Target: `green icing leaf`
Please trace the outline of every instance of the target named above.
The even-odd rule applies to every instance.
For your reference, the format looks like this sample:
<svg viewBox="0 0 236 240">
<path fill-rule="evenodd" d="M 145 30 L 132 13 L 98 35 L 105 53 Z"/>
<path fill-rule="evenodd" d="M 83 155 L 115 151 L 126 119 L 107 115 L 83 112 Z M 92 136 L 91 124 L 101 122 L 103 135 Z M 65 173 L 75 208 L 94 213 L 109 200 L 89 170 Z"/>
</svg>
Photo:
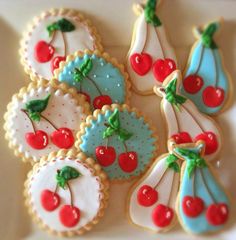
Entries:
<svg viewBox="0 0 236 240">
<path fill-rule="evenodd" d="M 83 62 L 79 69 L 83 76 L 86 77 L 92 69 L 93 66 L 92 59 L 88 58 L 90 59 L 86 59 L 85 62 Z"/>
<path fill-rule="evenodd" d="M 155 12 L 156 10 L 156 0 L 148 0 L 145 6 L 144 13 L 146 22 L 151 24 L 155 27 L 161 26 L 162 24 L 160 20 L 156 14 Z"/>
<path fill-rule="evenodd" d="M 109 117 L 108 121 L 110 125 L 113 129 L 118 130 L 120 127 L 119 112 L 119 110 L 117 109 L 115 109 L 113 114 Z"/>
<path fill-rule="evenodd" d="M 169 102 L 177 108 L 178 111 L 181 104 L 182 105 L 187 100 L 184 96 L 178 95 L 176 94 L 177 80 L 176 78 L 174 79 L 169 83 L 165 89 L 166 97 L 165 97 L 168 102 Z"/>
<path fill-rule="evenodd" d="M 214 23 L 210 23 L 203 32 L 201 36 L 201 38 L 202 42 L 205 47 L 213 49 L 217 49 L 218 47 L 214 40 L 213 39 L 214 33 L 218 30 L 219 26 L 219 23 L 215 22 Z"/>
<path fill-rule="evenodd" d="M 40 113 L 44 111 L 45 110 L 47 106 L 51 95 L 49 94 L 43 99 L 31 100 L 25 104 L 25 109 L 28 113 L 30 117 L 33 121 L 40 121 Z"/>
<path fill-rule="evenodd" d="M 81 82 L 82 81 L 84 77 L 81 71 L 77 68 L 75 68 L 73 72 L 73 80 L 76 82 Z"/>
<path fill-rule="evenodd" d="M 65 189 L 65 187 L 69 180 L 75 179 L 81 176 L 81 173 L 74 168 L 69 166 L 67 166 L 63 167 L 60 171 L 59 169 L 56 176 L 57 184 L 64 189 Z"/>
<path fill-rule="evenodd" d="M 120 141 L 125 141 L 131 138 L 133 134 L 124 129 L 120 128 L 118 131 L 118 137 Z"/>
<path fill-rule="evenodd" d="M 176 172 L 180 172 L 180 167 L 178 163 L 175 161 L 178 161 L 178 157 L 177 157 L 173 154 L 169 154 L 167 158 L 166 157 L 166 161 L 167 167 L 172 169 Z"/>
<path fill-rule="evenodd" d="M 75 27 L 71 22 L 64 18 L 61 19 L 47 26 L 47 30 L 49 34 L 50 37 L 54 31 L 59 30 L 62 32 L 70 32 L 75 30 Z"/>
<path fill-rule="evenodd" d="M 110 126 L 106 128 L 106 129 L 103 133 L 103 138 L 107 138 L 112 136 L 114 134 L 115 130 L 111 127 Z"/>
</svg>

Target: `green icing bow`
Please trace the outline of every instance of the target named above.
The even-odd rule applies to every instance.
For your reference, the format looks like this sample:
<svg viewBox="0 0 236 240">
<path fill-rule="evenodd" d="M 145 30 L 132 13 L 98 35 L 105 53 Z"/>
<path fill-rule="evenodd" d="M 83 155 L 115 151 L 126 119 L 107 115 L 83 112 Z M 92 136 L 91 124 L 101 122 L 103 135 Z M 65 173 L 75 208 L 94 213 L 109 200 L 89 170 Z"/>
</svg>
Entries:
<svg viewBox="0 0 236 240">
<path fill-rule="evenodd" d="M 219 27 L 219 23 L 217 22 L 213 22 L 215 23 L 210 23 L 205 29 L 202 33 L 201 38 L 202 42 L 205 47 L 213 49 L 217 49 L 218 48 L 214 40 L 213 41 L 213 36 L 216 31 L 217 31 Z"/>
<path fill-rule="evenodd" d="M 167 158 L 166 159 L 166 164 L 168 168 L 172 169 L 176 172 L 180 172 L 180 167 L 178 163 L 177 164 L 178 158 L 179 157 L 177 157 L 173 154 L 169 154 Z"/>
<path fill-rule="evenodd" d="M 28 113 L 30 118 L 34 121 L 39 122 L 41 118 L 40 113 L 44 111 L 45 110 L 47 106 L 51 95 L 49 93 L 44 99 L 40 99 L 32 100 L 28 102 L 25 104 L 25 108 L 24 110 Z"/>
<path fill-rule="evenodd" d="M 56 175 L 56 179 L 58 186 L 59 186 L 64 189 L 65 189 L 65 187 L 68 183 L 69 180 L 75 179 L 81 176 L 81 173 L 74 168 L 69 166 L 66 166 L 64 167 L 60 170 L 58 170 Z"/>
<path fill-rule="evenodd" d="M 187 165 L 187 170 L 189 178 L 191 178 L 192 175 L 196 168 L 202 168 L 207 167 L 206 161 L 198 154 L 188 149 L 177 148 L 177 152 L 178 152 L 184 157 L 188 158 L 190 160 Z"/>
<path fill-rule="evenodd" d="M 129 139 L 130 139 L 133 134 L 129 132 L 125 129 L 121 128 L 120 123 L 119 114 L 119 110 L 117 109 L 115 109 L 114 113 L 110 116 L 108 120 L 109 124 L 106 124 L 107 127 L 103 133 L 103 138 L 107 138 L 112 136 L 113 134 L 117 134 L 119 140 L 124 142 L 125 141 Z"/>
<path fill-rule="evenodd" d="M 179 109 L 180 111 L 180 105 L 182 105 L 187 99 L 184 97 L 180 95 L 177 95 L 176 92 L 177 82 L 177 78 L 176 78 L 172 80 L 165 89 L 166 97 L 165 95 L 166 100 L 176 107 L 178 111 Z"/>
<path fill-rule="evenodd" d="M 145 16 L 145 18 L 146 22 L 151 24 L 155 27 L 161 26 L 162 24 L 160 20 L 156 14 L 155 12 L 156 10 L 156 0 L 148 0 L 145 6 L 144 12 Z"/>
<path fill-rule="evenodd" d="M 83 62 L 79 68 L 75 68 L 73 74 L 73 78 L 75 82 L 79 82 L 83 80 L 84 78 L 88 76 L 88 75 L 92 69 L 93 65 L 92 59 L 88 58 L 90 59 L 87 59 Z"/>
<path fill-rule="evenodd" d="M 49 34 L 50 37 L 54 31 L 59 30 L 62 32 L 70 32 L 75 30 L 75 27 L 71 22 L 64 18 L 61 19 L 47 26 L 47 30 Z"/>
</svg>

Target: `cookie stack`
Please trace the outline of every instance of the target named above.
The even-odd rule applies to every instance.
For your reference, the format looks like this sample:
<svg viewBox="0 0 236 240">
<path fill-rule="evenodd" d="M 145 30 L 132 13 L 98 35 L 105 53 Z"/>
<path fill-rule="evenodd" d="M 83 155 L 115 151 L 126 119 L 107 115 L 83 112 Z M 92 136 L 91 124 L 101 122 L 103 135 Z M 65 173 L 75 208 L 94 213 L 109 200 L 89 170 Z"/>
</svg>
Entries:
<svg viewBox="0 0 236 240">
<path fill-rule="evenodd" d="M 212 23 L 195 31 L 198 39 L 192 50 L 183 80 L 179 70 L 175 53 L 169 43 L 162 23 L 156 14 L 157 0 L 150 0 L 143 4 L 134 5 L 139 16 L 136 23 L 134 36 L 125 67 L 116 60 L 103 51 L 100 37 L 95 27 L 76 10 L 68 9 L 54 9 L 44 12 L 32 22 L 22 39 L 20 52 L 22 65 L 32 81 L 13 96 L 7 108 L 4 127 L 9 146 L 22 161 L 32 163 L 32 169 L 29 173 L 25 185 L 25 194 L 26 204 L 32 217 L 39 226 L 50 233 L 61 236 L 79 235 L 91 229 L 103 215 L 109 200 L 109 183 L 126 181 L 136 179 L 127 196 L 128 218 L 135 225 L 158 232 L 170 230 L 177 222 L 177 217 L 185 230 L 195 234 L 218 231 L 228 222 L 230 207 L 229 198 L 212 173 L 211 162 L 218 157 L 222 147 L 222 138 L 219 126 L 209 115 L 219 113 L 225 105 L 230 93 L 229 79 L 224 69 L 213 35 L 219 27 L 219 23 Z M 137 109 L 130 105 L 132 89 L 142 100 L 151 95 L 160 97 L 163 116 L 166 123 L 167 153 L 161 156 L 160 141 L 156 133 L 160 123 L 155 122 L 156 127 L 152 126 L 147 118 Z"/>
</svg>

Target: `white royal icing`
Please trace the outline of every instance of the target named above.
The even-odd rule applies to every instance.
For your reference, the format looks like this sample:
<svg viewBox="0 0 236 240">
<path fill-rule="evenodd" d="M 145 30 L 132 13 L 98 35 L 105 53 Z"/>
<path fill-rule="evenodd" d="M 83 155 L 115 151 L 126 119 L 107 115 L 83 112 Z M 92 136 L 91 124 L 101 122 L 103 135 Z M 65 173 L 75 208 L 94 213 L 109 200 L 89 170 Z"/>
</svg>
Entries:
<svg viewBox="0 0 236 240">
<path fill-rule="evenodd" d="M 64 127 L 68 128 L 72 130 L 75 138 L 75 133 L 79 130 L 81 122 L 85 120 L 86 116 L 83 112 L 83 107 L 78 105 L 77 101 L 73 98 L 71 94 L 65 94 L 60 90 L 55 90 L 51 87 L 41 87 L 37 89 L 31 89 L 30 92 L 25 93 L 22 100 L 14 98 L 13 103 L 10 114 L 8 120 L 8 127 L 10 135 L 10 138 L 18 148 L 19 151 L 24 154 L 25 158 L 33 158 L 34 161 L 38 161 L 41 157 L 49 154 L 50 152 L 59 150 L 59 148 L 53 144 L 50 139 L 50 135 L 55 129 L 46 121 L 42 119 L 38 122 L 33 122 L 37 130 L 42 130 L 47 133 L 49 138 L 49 142 L 46 148 L 40 150 L 34 149 L 28 145 L 25 139 L 25 134 L 29 132 L 34 132 L 30 121 L 26 115 L 20 110 L 25 108 L 26 102 L 36 99 L 41 99 L 46 97 L 50 93 L 51 95 L 46 109 L 42 112 L 43 116 L 47 117 L 57 128 Z"/>
<path fill-rule="evenodd" d="M 32 70 L 37 75 L 46 79 L 51 79 L 53 75 L 51 69 L 51 61 L 44 63 L 40 63 L 35 59 L 34 52 L 34 48 L 38 41 L 43 40 L 49 42 L 51 38 L 48 34 L 48 31 L 46 30 L 47 26 L 60 19 L 65 18 L 71 22 L 75 26 L 75 30 L 68 32 L 64 32 L 65 39 L 67 47 L 67 55 L 72 54 L 79 50 L 83 50 L 87 49 L 94 50 L 95 41 L 91 35 L 87 26 L 77 17 L 70 17 L 62 15 L 63 16 L 55 16 L 49 15 L 41 20 L 37 24 L 33 29 L 27 40 L 27 43 L 25 48 L 24 57 L 27 64 Z M 64 56 L 64 49 L 63 38 L 61 32 L 57 30 L 56 36 L 52 44 L 55 48 L 55 52 L 53 57 L 58 56 Z"/>
<path fill-rule="evenodd" d="M 215 133 L 217 137 L 218 141 L 218 147 L 217 151 L 212 154 L 205 156 L 210 161 L 216 158 L 220 151 L 222 146 L 222 141 L 220 132 L 215 121 L 209 117 L 199 112 L 197 108 L 191 100 L 187 99 L 187 101 L 182 105 L 183 107 L 180 106 L 180 111 L 176 110 L 172 104 L 167 101 L 164 94 L 156 88 L 157 94 L 163 98 L 161 103 L 163 112 L 167 123 L 168 131 L 168 139 L 174 134 L 181 132 L 188 132 L 190 136 L 194 139 L 198 135 L 202 133 L 202 129 L 205 131 L 209 131 Z M 182 80 L 181 73 L 177 70 L 171 74 L 168 78 L 171 80 L 177 78 L 177 92 L 180 96 L 179 87 Z"/>
<path fill-rule="evenodd" d="M 174 172 L 172 169 L 168 169 L 166 165 L 166 159 L 168 155 L 166 155 L 161 158 L 156 160 L 151 168 L 146 175 L 137 182 L 135 186 L 130 193 L 130 198 L 128 203 L 129 209 L 129 214 L 131 221 L 135 224 L 139 226 L 157 232 L 162 231 L 165 229 L 156 226 L 152 220 L 152 212 L 155 207 L 160 204 L 168 205 L 174 211 L 178 191 L 179 181 L 179 173 Z M 158 193 L 158 201 L 153 205 L 149 207 L 145 207 L 140 205 L 137 200 L 137 194 L 139 189 L 144 185 L 148 185 L 154 187 L 158 183 L 166 169 L 167 171 L 164 176 L 162 180 L 156 189 Z M 174 218 L 168 227 L 165 228 L 170 228 L 175 223 Z"/>
<path fill-rule="evenodd" d="M 42 221 L 45 224 L 51 229 L 62 232 L 62 231 L 66 231 L 77 230 L 84 226 L 95 218 L 99 210 L 100 206 L 101 191 L 100 190 L 100 182 L 99 178 L 93 175 L 90 169 L 83 164 L 78 160 L 68 160 L 70 159 L 61 160 L 57 158 L 55 161 L 51 161 L 46 164 L 39 169 L 39 171 L 31 176 L 28 192 L 30 198 L 30 202 L 34 212 Z M 69 182 L 73 195 L 73 200 L 74 206 L 80 209 L 80 220 L 77 225 L 71 228 L 68 228 L 63 225 L 62 224 L 59 219 L 59 211 L 61 206 L 65 205 L 70 204 L 70 195 L 68 190 L 64 190 L 59 187 L 57 192 L 61 200 L 60 204 L 57 209 L 51 212 L 45 211 L 41 204 L 40 197 L 42 191 L 46 189 L 52 190 L 53 192 L 56 186 L 56 182 L 55 177 L 58 169 L 65 167 L 65 166 L 69 166 L 74 168 L 83 175 L 77 178 L 78 179 L 70 180 Z"/>
<path fill-rule="evenodd" d="M 152 58 L 153 63 L 158 59 L 170 58 L 176 62 L 176 57 L 173 49 L 169 43 L 163 25 L 156 27 L 156 28 L 150 24 L 148 24 L 145 20 L 144 12 L 143 11 L 136 21 L 134 31 L 135 33 L 133 41 L 127 57 L 127 70 L 130 76 L 132 83 L 137 90 L 141 92 L 152 91 L 153 86 L 157 84 L 161 85 L 155 78 L 151 68 L 149 72 L 143 76 L 139 76 L 133 69 L 130 63 L 130 56 L 135 53 L 140 53 L 144 52 L 149 54 Z"/>
</svg>

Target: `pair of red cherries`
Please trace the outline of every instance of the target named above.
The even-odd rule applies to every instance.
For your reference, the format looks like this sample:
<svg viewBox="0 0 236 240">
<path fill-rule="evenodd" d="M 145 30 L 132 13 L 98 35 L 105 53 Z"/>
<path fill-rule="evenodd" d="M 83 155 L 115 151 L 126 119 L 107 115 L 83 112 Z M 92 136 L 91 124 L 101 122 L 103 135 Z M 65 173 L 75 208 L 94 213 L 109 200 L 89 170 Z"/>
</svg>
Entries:
<svg viewBox="0 0 236 240">
<path fill-rule="evenodd" d="M 131 55 L 130 60 L 131 65 L 133 69 L 138 75 L 143 76 L 147 74 L 151 69 L 152 67 L 153 74 L 157 81 L 162 82 L 164 81 L 167 76 L 171 74 L 175 69 L 176 71 L 176 66 L 175 62 L 171 59 L 168 58 L 164 59 L 158 59 L 153 63 L 152 57 L 147 53 L 135 53 Z"/>
<path fill-rule="evenodd" d="M 95 150 L 96 157 L 100 165 L 104 167 L 107 167 L 111 165 L 115 162 L 116 158 L 116 152 L 113 146 L 97 146 Z M 132 151 L 128 152 L 125 152 L 120 154 L 118 158 L 118 162 L 120 167 L 124 172 L 128 172 L 128 173 L 132 172 L 137 168 L 138 164 L 138 157 L 136 152 Z"/>
<path fill-rule="evenodd" d="M 60 208 L 59 213 L 59 218 L 61 223 L 66 227 L 73 227 L 78 224 L 78 223 L 80 219 L 80 212 L 79 208 L 76 207 L 71 205 L 64 205 Z M 46 189 L 42 191 L 41 196 L 41 204 L 44 209 L 49 212 L 51 212 L 57 209 L 59 206 L 61 202 L 60 197 L 56 192 L 53 192 L 47 189 Z"/>
<path fill-rule="evenodd" d="M 72 131 L 68 128 L 60 128 L 51 133 L 50 138 L 53 144 L 60 148 L 62 148 L 67 149 L 72 147 L 74 143 L 74 137 Z M 40 150 L 40 149 L 44 149 L 48 144 L 49 140 L 48 135 L 47 133 L 41 130 L 38 130 L 34 132 L 29 132 L 25 134 L 25 137 L 26 141 L 32 148 Z"/>
</svg>

